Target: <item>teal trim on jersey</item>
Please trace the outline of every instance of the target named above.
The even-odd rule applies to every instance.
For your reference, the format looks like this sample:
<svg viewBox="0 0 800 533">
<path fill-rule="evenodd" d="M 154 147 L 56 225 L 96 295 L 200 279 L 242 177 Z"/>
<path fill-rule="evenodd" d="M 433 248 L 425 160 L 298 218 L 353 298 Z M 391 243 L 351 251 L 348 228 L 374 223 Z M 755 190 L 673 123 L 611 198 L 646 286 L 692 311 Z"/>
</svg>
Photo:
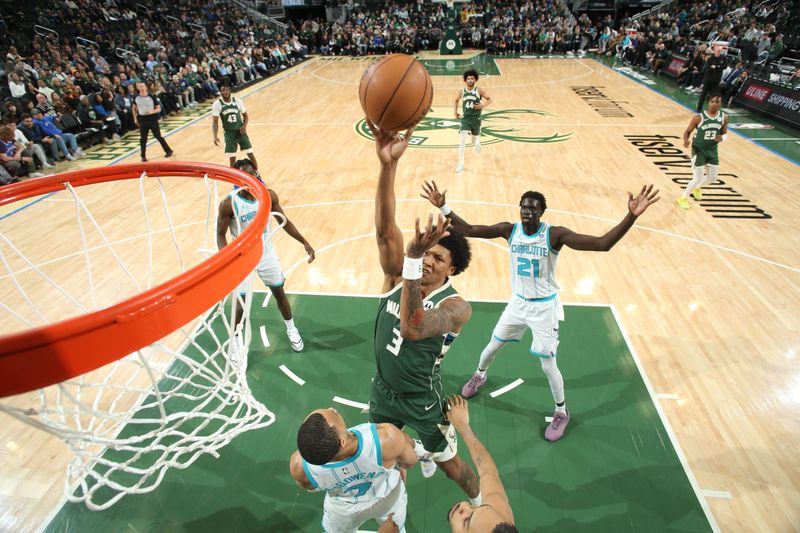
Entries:
<svg viewBox="0 0 800 533">
<path fill-rule="evenodd" d="M 548 355 L 550 354 L 543 354 L 536 352 L 531 349 L 529 351 L 531 355 L 538 356 L 536 357 L 543 358 L 552 358 L 556 357 L 556 354 Z"/>
<path fill-rule="evenodd" d="M 372 435 L 374 439 L 376 448 L 376 454 L 377 462 L 379 466 L 383 466 L 382 463 L 382 457 L 381 444 L 378 436 L 376 424 L 370 424 L 371 428 Z"/>
<path fill-rule="evenodd" d="M 521 222 L 520 224 L 521 229 L 522 227 L 522 232 L 525 236 L 530 238 L 538 236 L 546 225 L 545 223 L 540 221 L 539 227 L 535 233 L 531 235 L 528 235 L 525 231 L 524 227 Z"/>
<path fill-rule="evenodd" d="M 238 198 L 246 203 L 251 204 L 257 204 L 257 200 L 256 199 L 250 200 L 246 199 L 245 197 L 241 195 L 237 195 Z"/>
<path fill-rule="evenodd" d="M 351 431 L 357 437 L 358 441 L 358 445 L 356 453 L 352 456 L 336 463 L 331 464 L 319 465 L 322 467 L 331 469 L 341 467 L 351 463 L 357 459 L 360 455 L 363 448 L 363 438 L 359 431 L 353 428 L 352 428 L 347 431 Z"/>
<path fill-rule="evenodd" d="M 271 288 L 275 288 L 282 287 L 285 283 L 285 278 L 281 283 L 274 285 L 267 285 L 267 287 Z"/>
<path fill-rule="evenodd" d="M 557 255 L 560 253 L 554 249 L 551 245 L 550 238 L 550 231 L 552 227 L 552 225 L 548 225 L 546 233 L 546 240 L 548 249 L 552 252 Z"/>
<path fill-rule="evenodd" d="M 549 296 L 540 298 L 526 298 L 520 295 L 515 293 L 515 296 L 527 302 L 543 302 L 553 300 L 557 295 L 557 293 L 554 293 Z"/>
<path fill-rule="evenodd" d="M 494 339 L 504 343 L 515 342 L 520 342 L 520 339 L 503 339 L 495 335 L 491 335 Z"/>
<path fill-rule="evenodd" d="M 507 240 L 508 240 L 509 244 L 510 244 L 516 232 L 517 227 L 519 223 L 514 223 L 513 228 L 512 226 L 512 231 Z"/>
<path fill-rule="evenodd" d="M 313 477 L 308 467 L 308 463 L 303 459 L 303 465 L 304 471 L 308 479 L 315 489 L 319 489 L 319 487 L 317 483 Z"/>
</svg>

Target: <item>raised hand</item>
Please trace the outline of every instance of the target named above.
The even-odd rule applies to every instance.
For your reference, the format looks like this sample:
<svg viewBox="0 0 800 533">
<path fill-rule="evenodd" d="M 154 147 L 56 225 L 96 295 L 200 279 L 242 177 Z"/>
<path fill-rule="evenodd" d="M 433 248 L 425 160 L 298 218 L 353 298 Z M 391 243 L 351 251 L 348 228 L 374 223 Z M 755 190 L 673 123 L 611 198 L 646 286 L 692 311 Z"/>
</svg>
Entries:
<svg viewBox="0 0 800 533">
<path fill-rule="evenodd" d="M 427 224 L 424 232 L 420 231 L 420 219 L 416 217 L 415 226 L 415 237 L 408 243 L 406 256 L 413 258 L 419 258 L 423 257 L 424 253 L 432 247 L 442 238 L 449 235 L 448 229 L 451 222 L 440 214 L 436 226 L 433 225 L 433 215 L 429 213 Z"/>
<path fill-rule="evenodd" d="M 448 410 L 445 416 L 456 429 L 460 433 L 469 426 L 469 413 L 467 401 L 459 395 L 454 394 L 448 397 Z"/>
<path fill-rule="evenodd" d="M 425 181 L 423 185 L 423 192 L 420 196 L 430 201 L 435 207 L 442 207 L 446 202 L 445 197 L 447 190 L 440 192 L 435 181 L 431 180 L 431 182 Z"/>
<path fill-rule="evenodd" d="M 635 197 L 628 191 L 628 207 L 630 213 L 637 217 L 644 213 L 649 206 L 658 201 L 661 198 L 658 196 L 659 190 L 652 191 L 654 185 L 643 186 L 639 194 Z"/>
<path fill-rule="evenodd" d="M 398 161 L 407 148 L 416 125 L 408 129 L 402 137 L 396 132 L 382 130 L 372 123 L 369 118 L 366 118 L 366 123 L 375 138 L 377 155 L 381 163 L 386 164 L 390 164 Z"/>
</svg>

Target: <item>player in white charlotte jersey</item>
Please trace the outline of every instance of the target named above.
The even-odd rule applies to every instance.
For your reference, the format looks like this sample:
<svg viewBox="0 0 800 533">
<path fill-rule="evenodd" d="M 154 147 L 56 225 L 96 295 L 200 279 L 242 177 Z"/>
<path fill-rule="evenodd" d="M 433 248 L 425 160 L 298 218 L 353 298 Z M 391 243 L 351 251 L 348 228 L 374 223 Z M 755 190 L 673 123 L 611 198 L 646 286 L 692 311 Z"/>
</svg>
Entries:
<svg viewBox="0 0 800 533">
<path fill-rule="evenodd" d="M 451 220 L 453 227 L 469 237 L 506 239 L 510 246 L 510 274 L 512 286 L 512 295 L 494 330 L 489 343 L 482 352 L 477 371 L 463 387 L 462 395 L 467 398 L 474 396 L 487 379 L 486 373 L 497 353 L 506 343 L 519 341 L 529 328 L 533 336 L 529 352 L 540 359 L 543 370 L 547 377 L 556 406 L 552 421 L 545 431 L 545 439 L 555 441 L 562 437 L 570 418 L 565 402 L 563 378 L 556 364 L 559 324 L 563 317 L 563 311 L 558 295 L 559 288 L 555 278 L 555 270 L 558 254 L 564 246 L 577 250 L 596 251 L 608 251 L 623 237 L 648 206 L 658 201 L 658 190 L 652 191 L 652 185 L 643 187 L 636 197 L 628 192 L 628 212 L 621 222 L 602 236 L 582 235 L 564 227 L 553 226 L 540 220 L 546 209 L 546 202 L 542 193 L 530 191 L 523 194 L 520 201 L 520 223 L 502 222 L 489 226 L 469 224 L 451 210 L 446 203 L 446 190 L 440 192 L 435 182 L 425 182 L 422 196 L 426 198 Z"/>
<path fill-rule="evenodd" d="M 281 268 L 279 259 L 270 238 L 272 225 L 270 216 L 263 235 L 263 255 L 255 270 L 264 283 L 270 290 L 275 299 L 286 326 L 292 349 L 298 353 L 305 347 L 303 341 L 294 323 L 291 306 L 284 290 L 285 277 Z M 244 231 L 255 216 L 259 206 L 256 200 L 247 190 L 237 189 L 231 193 L 220 203 L 217 222 L 217 245 L 220 250 L 227 245 L 227 234 L 229 230 L 234 238 Z M 303 245 L 311 263 L 315 257 L 315 251 L 285 214 L 280 204 L 279 197 L 272 189 L 268 189 L 271 201 L 271 215 L 278 214 L 286 220 L 284 228 L 288 234 Z M 245 159 L 234 162 L 234 167 L 262 180 L 249 160 Z M 245 293 L 252 281 L 249 275 L 239 287 L 239 292 Z M 236 325 L 241 321 L 243 312 L 241 302 L 237 302 L 236 317 Z"/>
<path fill-rule="evenodd" d="M 322 526 L 326 533 L 355 533 L 363 523 L 374 519 L 382 525 L 379 531 L 405 531 L 407 497 L 402 469 L 411 468 L 417 461 L 413 440 L 406 434 L 391 424 L 364 423 L 349 429 L 335 408 L 315 410 L 308 415 L 298 430 L 297 439 L 298 450 L 293 453 L 290 460 L 290 472 L 299 486 L 310 491 L 326 491 Z"/>
</svg>

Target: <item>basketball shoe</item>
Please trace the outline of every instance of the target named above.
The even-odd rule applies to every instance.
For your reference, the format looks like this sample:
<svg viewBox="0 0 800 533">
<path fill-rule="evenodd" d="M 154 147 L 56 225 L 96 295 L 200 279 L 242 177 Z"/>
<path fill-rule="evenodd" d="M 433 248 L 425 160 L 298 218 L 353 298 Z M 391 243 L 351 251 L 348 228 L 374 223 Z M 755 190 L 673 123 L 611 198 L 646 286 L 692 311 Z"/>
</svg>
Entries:
<svg viewBox="0 0 800 533">
<path fill-rule="evenodd" d="M 570 419 L 570 414 L 568 408 L 565 413 L 554 412 L 552 420 L 545 431 L 545 437 L 547 440 L 552 442 L 558 440 L 563 437 L 566 428 Z"/>
<path fill-rule="evenodd" d="M 301 352 L 304 348 L 304 344 L 302 339 L 297 328 L 287 329 L 287 334 L 290 341 L 292 350 L 296 352 Z"/>
<path fill-rule="evenodd" d="M 698 201 L 702 200 L 702 192 L 701 188 L 697 187 L 699 188 L 694 188 L 691 193 L 694 198 Z"/>
<path fill-rule="evenodd" d="M 472 397 L 477 393 L 479 388 L 485 384 L 488 378 L 485 374 L 482 378 L 476 371 L 472 376 L 468 382 L 464 385 L 461 392 L 463 397 L 467 399 Z"/>
<path fill-rule="evenodd" d="M 678 205 L 681 209 L 688 210 L 690 207 L 689 203 L 688 198 L 681 196 L 676 201 Z"/>
</svg>

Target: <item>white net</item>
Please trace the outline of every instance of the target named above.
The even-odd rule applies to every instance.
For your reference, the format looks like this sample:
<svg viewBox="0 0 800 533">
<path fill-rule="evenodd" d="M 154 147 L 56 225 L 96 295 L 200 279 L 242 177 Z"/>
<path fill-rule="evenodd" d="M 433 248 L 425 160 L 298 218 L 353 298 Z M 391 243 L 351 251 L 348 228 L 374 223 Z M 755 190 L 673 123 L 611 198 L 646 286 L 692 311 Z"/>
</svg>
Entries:
<svg viewBox="0 0 800 533">
<path fill-rule="evenodd" d="M 47 388 L 0 401 L 0 411 L 60 437 L 75 454 L 67 470 L 65 491 L 70 502 L 84 502 L 89 509 L 104 510 L 126 495 L 155 490 L 169 468 L 186 468 L 204 453 L 214 455 L 240 433 L 271 425 L 275 415 L 251 394 L 246 375 L 251 321 L 235 322 L 235 306 L 240 305 L 248 317 L 251 301 L 251 284 L 243 284 L 244 295 L 231 286 L 231 295 L 166 337 L 100 369 Z M 207 178 L 152 178 L 143 173 L 139 179 L 78 188 L 70 187 L 38 205 L 57 220 L 58 236 L 47 230 L 52 243 L 45 251 L 35 246 L 30 232 L 0 224 L 0 264 L 6 273 L 0 278 L 0 305 L 17 324 L 11 327 L 5 320 L 0 334 L 46 324 L 108 306 L 172 278 L 216 252 L 210 248 L 216 237 L 215 221 L 221 183 Z M 138 201 L 108 208 L 108 198 L 130 197 L 133 187 L 138 187 Z"/>
</svg>

